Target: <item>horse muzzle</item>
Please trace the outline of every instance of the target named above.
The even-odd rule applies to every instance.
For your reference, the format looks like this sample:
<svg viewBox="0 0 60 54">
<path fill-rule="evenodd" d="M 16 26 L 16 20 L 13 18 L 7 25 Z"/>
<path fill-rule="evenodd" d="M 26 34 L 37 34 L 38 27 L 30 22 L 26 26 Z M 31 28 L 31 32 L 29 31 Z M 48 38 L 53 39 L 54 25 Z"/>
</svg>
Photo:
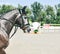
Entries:
<svg viewBox="0 0 60 54">
<path fill-rule="evenodd" d="M 31 28 L 27 28 L 27 29 L 28 34 L 31 30 Z"/>
<path fill-rule="evenodd" d="M 23 29 L 24 33 L 28 32 L 28 34 L 31 30 L 32 29 L 28 26 L 30 25 L 27 25 L 23 27 Z"/>
</svg>

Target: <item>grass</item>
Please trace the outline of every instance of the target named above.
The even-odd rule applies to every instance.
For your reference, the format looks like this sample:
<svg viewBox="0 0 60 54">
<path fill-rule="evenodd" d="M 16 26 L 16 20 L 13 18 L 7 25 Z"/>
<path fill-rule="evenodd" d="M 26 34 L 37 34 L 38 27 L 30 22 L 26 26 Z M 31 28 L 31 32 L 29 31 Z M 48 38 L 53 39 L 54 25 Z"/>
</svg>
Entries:
<svg viewBox="0 0 60 54">
<path fill-rule="evenodd" d="M 50 26 L 60 26 L 60 24 L 50 24 Z"/>
</svg>

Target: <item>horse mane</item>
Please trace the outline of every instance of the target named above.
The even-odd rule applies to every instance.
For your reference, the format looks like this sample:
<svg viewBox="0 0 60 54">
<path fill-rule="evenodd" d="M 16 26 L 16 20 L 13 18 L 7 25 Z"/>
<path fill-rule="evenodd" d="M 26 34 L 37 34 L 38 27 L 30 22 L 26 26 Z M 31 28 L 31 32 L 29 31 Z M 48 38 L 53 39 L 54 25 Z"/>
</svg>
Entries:
<svg viewBox="0 0 60 54">
<path fill-rule="evenodd" d="M 2 17 L 7 14 L 15 10 L 16 10 L 20 11 L 16 8 L 14 9 L 13 9 L 5 13 L 1 14 L 0 13 L 0 17 Z"/>
<path fill-rule="evenodd" d="M 12 9 L 2 14 L 0 14 L 0 18 L 1 17 L 10 12 L 14 10 L 17 10 L 17 8 L 13 8 L 15 9 Z"/>
</svg>

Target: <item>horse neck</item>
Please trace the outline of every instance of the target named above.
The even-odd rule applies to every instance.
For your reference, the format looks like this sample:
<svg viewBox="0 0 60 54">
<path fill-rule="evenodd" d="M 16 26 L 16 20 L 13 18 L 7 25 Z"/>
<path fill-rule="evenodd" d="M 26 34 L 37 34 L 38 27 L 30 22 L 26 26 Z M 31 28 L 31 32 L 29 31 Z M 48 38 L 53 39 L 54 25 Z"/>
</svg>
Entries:
<svg viewBox="0 0 60 54">
<path fill-rule="evenodd" d="M 15 23 L 15 20 L 16 20 L 17 15 L 19 14 L 18 10 L 13 10 L 13 11 L 7 13 L 2 18 L 8 19 L 7 20 L 1 20 L 1 27 L 3 28 L 9 36 L 10 33 Z M 9 21 L 11 21 L 10 23 Z M 9 20 L 9 21 L 6 21 Z M 11 22 L 13 22 L 11 23 Z"/>
</svg>

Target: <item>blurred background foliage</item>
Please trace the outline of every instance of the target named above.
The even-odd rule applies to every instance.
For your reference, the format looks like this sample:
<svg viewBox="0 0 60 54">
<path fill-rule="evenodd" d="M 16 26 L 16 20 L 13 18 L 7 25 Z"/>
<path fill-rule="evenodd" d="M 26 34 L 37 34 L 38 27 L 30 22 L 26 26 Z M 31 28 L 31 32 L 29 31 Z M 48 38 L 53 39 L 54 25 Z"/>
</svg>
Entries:
<svg viewBox="0 0 60 54">
<path fill-rule="evenodd" d="M 32 22 L 37 22 L 47 24 L 60 24 L 60 4 L 56 5 L 53 7 L 49 5 L 44 6 L 38 2 L 33 2 L 35 3 L 31 4 L 31 6 L 26 8 L 26 10 L 25 10 L 27 14 L 28 18 L 29 16 L 29 21 Z M 23 6 L 19 4 L 18 3 L 18 7 L 15 7 L 11 5 L 7 5 L 3 4 L 4 5 L 0 5 L 0 15 L 4 14 L 16 8 L 18 8 L 22 9 Z"/>
</svg>

